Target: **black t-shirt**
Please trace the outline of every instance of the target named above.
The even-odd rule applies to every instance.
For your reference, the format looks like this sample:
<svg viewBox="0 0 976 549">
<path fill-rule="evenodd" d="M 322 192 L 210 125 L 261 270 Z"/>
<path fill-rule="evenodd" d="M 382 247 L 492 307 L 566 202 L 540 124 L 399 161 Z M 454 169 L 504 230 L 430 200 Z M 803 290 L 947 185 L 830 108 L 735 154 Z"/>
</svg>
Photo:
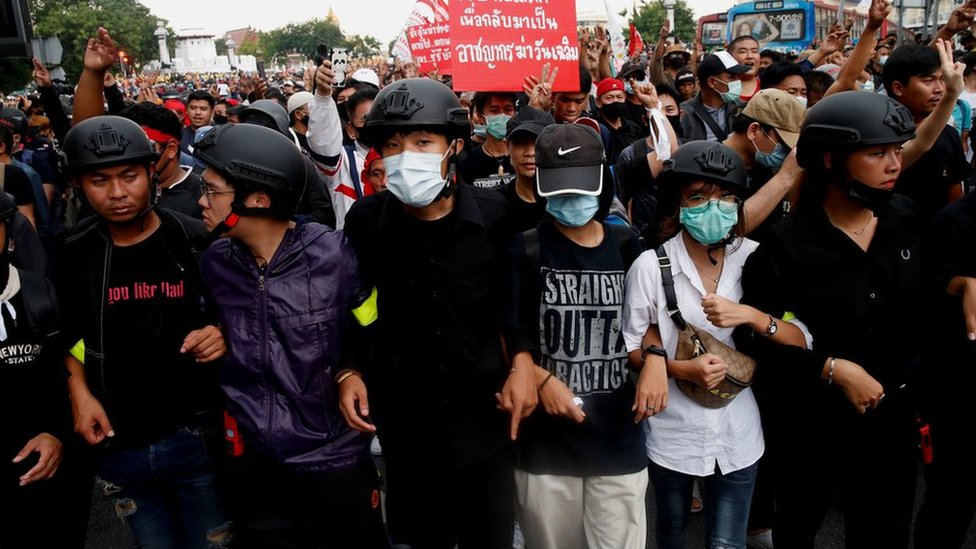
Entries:
<svg viewBox="0 0 976 549">
<path fill-rule="evenodd" d="M 18 206 L 32 205 L 34 202 L 34 196 L 32 186 L 29 178 L 26 172 L 22 169 L 10 164 L 4 166 L 4 175 L 3 190 L 13 196 L 15 201 Z"/>
<path fill-rule="evenodd" d="M 458 171 L 463 181 L 479 188 L 494 189 L 504 186 L 514 181 L 516 175 L 507 155 L 496 157 L 488 156 L 483 149 L 483 145 L 479 145 L 469 151 L 459 163 Z"/>
<path fill-rule="evenodd" d="M 103 405 L 117 435 L 114 444 L 138 446 L 166 436 L 193 422 L 196 415 L 215 408 L 217 385 L 213 365 L 197 364 L 191 354 L 181 354 L 180 349 L 188 333 L 205 325 L 201 298 L 185 268 L 176 261 L 168 249 L 160 229 L 141 243 L 125 247 L 113 246 L 111 250 L 111 268 L 106 296 L 104 336 L 105 369 L 101 386 L 90 388 Z"/>
<path fill-rule="evenodd" d="M 171 187 L 162 189 L 158 202 L 158 206 L 198 219 L 202 219 L 202 209 L 198 202 L 202 194 L 201 179 L 195 172 L 189 170 L 183 180 Z"/>
<path fill-rule="evenodd" d="M 508 213 L 509 221 L 514 235 L 535 227 L 547 216 L 546 209 L 547 202 L 545 198 L 537 196 L 534 203 L 524 201 L 518 194 L 516 189 L 517 181 L 511 183 L 498 189 L 508 204 Z"/>
<path fill-rule="evenodd" d="M 550 371 L 582 400 L 586 419 L 580 424 L 549 414 L 541 406 L 522 423 L 516 466 L 531 473 L 582 476 L 630 474 L 646 467 L 643 426 L 634 423 L 631 409 L 636 391 L 627 366 L 628 360 L 621 329 L 624 282 L 626 267 L 616 235 L 604 224 L 605 237 L 599 247 L 587 248 L 575 244 L 556 229 L 552 221 L 539 226 L 539 265 L 538 284 L 524 283 L 531 278 L 532 261 L 526 258 L 524 236 L 519 234 L 513 243 L 513 260 L 510 265 L 511 289 L 507 298 L 505 319 L 509 325 L 532 342 L 532 353 L 540 366 Z M 630 235 L 628 257 L 633 258 L 639 253 L 636 236 Z"/>
<path fill-rule="evenodd" d="M 0 423 L 0 451 L 4 457 L 1 482 L 6 486 L 12 477 L 25 473 L 30 467 L 11 464 L 10 459 L 33 437 L 45 431 L 62 438 L 70 427 L 70 410 L 67 399 L 64 370 L 56 353 L 49 349 L 47 340 L 39 331 L 29 327 L 22 292 L 18 292 L 8 300 L 16 315 L 12 315 L 7 305 L 0 305 L 0 314 L 7 336 L 0 343 L 0 416 L 6 419 Z"/>
<path fill-rule="evenodd" d="M 916 203 L 918 219 L 925 225 L 937 212 L 948 204 L 948 192 L 950 186 L 958 184 L 968 176 L 969 168 L 966 162 L 959 135 L 953 127 L 947 125 L 942 131 L 933 146 L 914 163 L 903 171 L 896 183 L 895 191 L 908 196 Z"/>
</svg>

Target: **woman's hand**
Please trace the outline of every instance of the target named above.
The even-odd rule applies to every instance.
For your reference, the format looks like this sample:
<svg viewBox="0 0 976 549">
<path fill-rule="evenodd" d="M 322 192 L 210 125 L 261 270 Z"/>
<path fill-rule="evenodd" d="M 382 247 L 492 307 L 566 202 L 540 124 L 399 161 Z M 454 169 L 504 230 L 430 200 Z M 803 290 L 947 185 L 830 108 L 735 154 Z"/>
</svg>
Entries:
<svg viewBox="0 0 976 549">
<path fill-rule="evenodd" d="M 863 414 L 870 408 L 876 408 L 884 396 L 884 387 L 859 365 L 850 361 L 841 359 L 835 359 L 834 370 L 834 382 L 841 387 L 848 399 L 859 413 Z"/>
<path fill-rule="evenodd" d="M 684 361 L 675 360 L 671 361 L 675 376 L 692 382 L 706 389 L 712 389 L 718 386 L 726 376 L 728 366 L 722 358 L 710 353 L 707 353 L 693 359 Z"/>
<path fill-rule="evenodd" d="M 702 299 L 702 307 L 708 321 L 718 328 L 733 328 L 745 324 L 755 327 L 761 318 L 767 318 L 761 312 L 749 306 L 740 304 L 716 294 L 707 294 Z"/>
<path fill-rule="evenodd" d="M 663 357 L 652 356 L 644 365 L 640 372 L 635 397 L 635 401 L 632 409 L 635 413 L 635 424 L 665 410 L 668 403 L 668 382 L 666 361 Z"/>
</svg>

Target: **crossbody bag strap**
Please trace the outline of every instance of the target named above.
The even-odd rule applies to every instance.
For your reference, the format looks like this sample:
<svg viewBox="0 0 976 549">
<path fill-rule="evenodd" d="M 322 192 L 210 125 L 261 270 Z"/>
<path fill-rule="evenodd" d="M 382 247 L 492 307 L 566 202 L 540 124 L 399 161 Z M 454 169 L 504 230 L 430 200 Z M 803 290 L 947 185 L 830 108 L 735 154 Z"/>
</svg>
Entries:
<svg viewBox="0 0 976 549">
<path fill-rule="evenodd" d="M 728 136 L 728 132 L 722 129 L 715 120 L 708 112 L 700 102 L 693 102 L 692 104 L 696 113 L 711 130 L 716 137 L 718 142 L 723 142 Z"/>
<path fill-rule="evenodd" d="M 677 304 L 677 300 L 670 260 L 665 251 L 662 244 L 655 249 L 662 277 L 662 282 L 665 294 L 667 314 L 680 330 L 686 329 L 686 323 L 683 318 Z"/>
</svg>

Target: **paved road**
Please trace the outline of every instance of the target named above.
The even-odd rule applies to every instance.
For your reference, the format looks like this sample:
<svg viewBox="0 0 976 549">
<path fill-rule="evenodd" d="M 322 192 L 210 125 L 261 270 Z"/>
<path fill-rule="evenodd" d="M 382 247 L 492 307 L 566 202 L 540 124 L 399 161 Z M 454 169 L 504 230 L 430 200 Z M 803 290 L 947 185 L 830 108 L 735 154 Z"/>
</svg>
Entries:
<svg viewBox="0 0 976 549">
<path fill-rule="evenodd" d="M 115 516 L 108 498 L 98 493 L 97 487 L 93 499 L 92 515 L 89 528 L 87 549 L 134 549 L 136 545 L 126 526 Z M 835 510 L 831 510 L 818 537 L 817 548 L 831 549 L 843 547 L 843 528 L 842 515 Z M 693 515 L 689 537 L 689 547 L 696 548 L 703 547 L 703 538 L 704 534 L 703 519 L 701 515 Z M 964 549 L 976 549 L 976 522 L 970 528 Z M 920 502 L 922 489 L 924 484 L 920 472 L 919 477 L 919 496 L 916 503 Z M 656 545 L 652 542 L 647 549 L 656 549 Z"/>
</svg>

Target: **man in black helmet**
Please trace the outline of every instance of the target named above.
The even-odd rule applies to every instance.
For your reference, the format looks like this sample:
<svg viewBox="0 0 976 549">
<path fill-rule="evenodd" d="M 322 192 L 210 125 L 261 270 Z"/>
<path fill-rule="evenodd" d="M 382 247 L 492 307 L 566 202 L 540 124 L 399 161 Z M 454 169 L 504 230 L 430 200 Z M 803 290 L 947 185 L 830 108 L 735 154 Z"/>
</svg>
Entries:
<svg viewBox="0 0 976 549">
<path fill-rule="evenodd" d="M 64 149 L 71 184 L 81 189 L 95 214 L 78 225 L 63 243 L 58 271 L 63 320 L 63 343 L 73 351 L 65 359 L 76 432 L 99 451 L 99 476 L 106 481 L 106 493 L 113 496 L 117 514 L 128 521 L 138 542 L 144 546 L 213 547 L 229 540 L 226 519 L 218 501 L 211 438 L 219 432 L 219 392 L 213 363 L 226 352 L 222 333 L 204 307 L 203 290 L 197 260 L 207 240 L 203 222 L 154 206 L 158 188 L 153 168 L 158 155 L 151 141 L 136 122 L 116 116 L 95 116 L 75 125 L 65 138 Z"/>
<path fill-rule="evenodd" d="M 303 154 L 303 159 L 306 167 L 304 190 L 296 213 L 300 215 L 308 215 L 318 222 L 333 228 L 337 228 L 337 217 L 330 194 L 327 189 L 324 176 L 319 173 L 309 154 Z M 265 99 L 256 101 L 241 111 L 239 123 L 256 125 L 275 130 L 289 139 L 291 136 L 287 111 L 277 101 Z M 309 153 L 305 149 L 302 153 Z"/>
<path fill-rule="evenodd" d="M 469 131 L 467 113 L 451 90 L 437 81 L 417 78 L 399 81 L 380 91 L 362 128 L 368 144 L 381 152 L 389 177 L 387 192 L 359 199 L 346 216 L 345 232 L 356 249 L 367 286 L 377 286 L 378 309 L 373 360 L 339 385 L 341 406 L 352 427 L 366 431 L 375 422 L 387 467 L 387 524 L 393 542 L 432 548 L 511 547 L 513 522 L 513 469 L 509 438 L 516 436 L 518 421 L 536 406 L 536 388 L 530 368 L 511 369 L 503 363 L 499 326 L 504 260 L 509 234 L 505 199 L 498 193 L 463 184 L 456 178 L 456 158 Z M 320 91 L 332 87 L 332 69 L 322 66 L 315 81 Z M 495 407 L 499 402 L 514 413 L 511 421 Z"/>
<path fill-rule="evenodd" d="M 228 235 L 211 246 L 201 259 L 201 269 L 213 299 L 218 304 L 230 351 L 220 380 L 228 401 L 229 426 L 243 441 L 243 447 L 230 458 L 232 517 L 235 527 L 235 542 L 243 547 L 306 546 L 385 548 L 389 546 L 382 520 L 376 472 L 368 454 L 369 437 L 348 427 L 338 408 L 338 384 L 351 376 L 357 331 L 375 320 L 375 300 L 360 287 L 356 254 L 343 234 L 317 223 L 291 221 L 305 182 L 305 167 L 301 152 L 283 135 L 248 123 L 218 128 L 196 144 L 196 155 L 209 166 L 203 173 L 204 194 L 200 201 L 208 228 Z M 264 404 L 269 398 L 279 403 L 272 412 Z"/>
</svg>

